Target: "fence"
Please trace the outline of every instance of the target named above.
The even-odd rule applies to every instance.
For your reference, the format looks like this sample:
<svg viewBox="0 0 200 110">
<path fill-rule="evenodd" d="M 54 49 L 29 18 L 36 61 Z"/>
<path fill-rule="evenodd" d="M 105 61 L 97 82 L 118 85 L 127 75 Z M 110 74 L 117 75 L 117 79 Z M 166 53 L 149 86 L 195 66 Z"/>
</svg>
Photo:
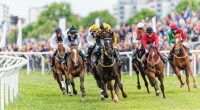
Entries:
<svg viewBox="0 0 200 110">
<path fill-rule="evenodd" d="M 8 105 L 9 101 L 9 97 L 10 99 L 11 103 L 16 96 L 17 96 L 18 92 L 18 77 L 19 71 L 22 67 L 23 66 L 29 62 L 27 60 L 23 58 L 10 56 L 0 55 L 0 86 L 1 92 L 0 90 L 1 104 L 0 106 L 1 110 L 4 110 L 4 106 L 5 104 Z M 10 96 L 9 94 L 10 92 Z"/>
<path fill-rule="evenodd" d="M 54 52 L 0 52 L 0 54 L 13 55 L 17 56 L 21 56 L 23 55 L 29 62 L 30 60 L 30 55 L 32 55 L 40 57 L 41 61 L 40 67 L 41 65 L 42 74 L 46 73 L 45 72 L 45 55 L 51 54 Z M 128 70 L 130 71 L 128 71 L 130 75 L 131 76 L 133 72 L 132 65 L 132 52 L 120 52 L 120 54 L 126 56 L 128 59 L 128 68 L 129 66 Z M 198 75 L 196 74 L 197 72 L 197 68 L 196 64 L 197 62 L 196 60 L 198 59 L 194 53 L 192 56 L 192 62 L 191 64 L 193 68 L 194 75 Z M 172 71 L 170 71 L 171 69 L 169 68 L 171 68 L 169 63 L 168 63 L 164 66 L 166 67 L 165 71 L 165 75 L 168 76 L 169 76 Z M 30 65 L 28 62 L 27 67 L 27 73 L 30 74 Z M 200 50 L 192 50 L 189 52 L 196 53 L 200 53 Z M 160 51 L 160 52 L 165 54 L 169 53 L 169 51 Z M 200 68 L 199 69 L 200 71 Z"/>
</svg>

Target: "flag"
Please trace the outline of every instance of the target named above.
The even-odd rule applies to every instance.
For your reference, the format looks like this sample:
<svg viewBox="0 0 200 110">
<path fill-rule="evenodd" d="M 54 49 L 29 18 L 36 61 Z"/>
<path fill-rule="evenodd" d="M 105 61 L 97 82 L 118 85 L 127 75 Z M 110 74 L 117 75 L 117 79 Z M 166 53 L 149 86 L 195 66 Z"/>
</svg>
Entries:
<svg viewBox="0 0 200 110">
<path fill-rule="evenodd" d="M 152 27 L 155 33 L 157 31 L 156 28 L 156 17 L 154 17 L 150 20 L 152 20 Z"/>
<path fill-rule="evenodd" d="M 188 19 L 186 18 L 190 17 L 191 13 L 190 12 L 190 8 L 188 7 L 185 12 L 184 17 L 184 19 Z"/>
<path fill-rule="evenodd" d="M 6 46 L 6 36 L 7 30 L 8 26 L 7 28 L 7 23 L 5 21 L 3 24 L 3 30 L 0 44 L 0 47 L 3 48 Z"/>
<path fill-rule="evenodd" d="M 22 29 L 21 20 L 18 20 L 18 31 L 17 44 L 18 48 L 22 48 Z"/>
<path fill-rule="evenodd" d="M 64 33 L 66 29 L 66 18 L 60 18 L 59 21 L 59 26 L 62 30 Z"/>
<path fill-rule="evenodd" d="M 95 24 L 98 26 L 100 26 L 100 19 L 98 18 L 95 19 Z"/>
</svg>

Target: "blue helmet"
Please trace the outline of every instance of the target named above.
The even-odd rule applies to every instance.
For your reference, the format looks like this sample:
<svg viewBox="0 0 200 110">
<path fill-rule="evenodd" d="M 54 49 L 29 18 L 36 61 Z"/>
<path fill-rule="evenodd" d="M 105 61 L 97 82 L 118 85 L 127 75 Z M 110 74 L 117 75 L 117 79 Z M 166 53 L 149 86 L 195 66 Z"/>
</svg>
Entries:
<svg viewBox="0 0 200 110">
<path fill-rule="evenodd" d="M 153 31 L 154 30 L 150 27 L 147 27 L 146 32 L 148 33 L 152 33 Z"/>
<path fill-rule="evenodd" d="M 59 27 L 58 26 L 55 30 L 55 34 L 56 33 L 62 32 L 61 28 Z"/>
</svg>

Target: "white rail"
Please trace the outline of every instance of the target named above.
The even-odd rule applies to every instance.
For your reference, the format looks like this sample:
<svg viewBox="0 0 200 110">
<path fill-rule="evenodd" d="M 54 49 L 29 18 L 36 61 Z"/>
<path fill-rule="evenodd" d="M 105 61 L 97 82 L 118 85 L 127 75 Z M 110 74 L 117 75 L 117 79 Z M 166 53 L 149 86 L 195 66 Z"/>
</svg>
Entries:
<svg viewBox="0 0 200 110">
<path fill-rule="evenodd" d="M 0 55 L 0 86 L 1 91 L 0 92 L 1 95 L 0 96 L 1 103 L 0 108 L 1 110 L 5 110 L 4 109 L 5 104 L 8 105 L 9 101 L 10 98 L 11 103 L 16 96 L 17 96 L 18 92 L 18 77 L 19 71 L 22 67 L 28 63 L 28 60 L 27 60 L 23 58 L 10 56 Z"/>
<path fill-rule="evenodd" d="M 0 54 L 11 55 L 19 56 L 20 55 L 24 55 L 27 59 L 28 61 L 29 59 L 28 55 L 36 55 L 42 58 L 42 74 L 44 74 L 45 67 L 44 56 L 41 55 L 53 54 L 52 53 L 54 52 L 0 52 Z M 130 76 L 131 76 L 133 72 L 132 67 L 132 52 L 120 52 L 121 55 L 126 55 L 129 59 L 129 72 Z M 192 64 L 194 75 L 196 75 L 196 57 L 195 55 L 191 56 L 193 57 L 193 61 Z M 165 75 L 169 76 L 170 74 L 170 65 L 171 64 L 167 63 L 167 70 L 165 74 Z M 190 50 L 190 52 L 195 53 L 200 53 L 200 50 Z M 28 75 L 30 73 L 29 64 L 27 64 L 27 71 Z M 169 50 L 165 51 L 160 51 L 161 53 L 165 53 L 165 54 L 169 53 Z"/>
</svg>

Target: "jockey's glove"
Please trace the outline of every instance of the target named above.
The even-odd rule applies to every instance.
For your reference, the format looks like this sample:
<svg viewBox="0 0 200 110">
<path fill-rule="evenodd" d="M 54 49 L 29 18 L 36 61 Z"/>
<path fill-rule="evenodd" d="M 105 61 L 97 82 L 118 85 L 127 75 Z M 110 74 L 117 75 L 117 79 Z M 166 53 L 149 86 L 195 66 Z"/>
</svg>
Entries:
<svg viewBox="0 0 200 110">
<path fill-rule="evenodd" d="M 102 49 L 101 45 L 100 47 L 99 45 L 96 50 L 99 51 Z"/>
</svg>

